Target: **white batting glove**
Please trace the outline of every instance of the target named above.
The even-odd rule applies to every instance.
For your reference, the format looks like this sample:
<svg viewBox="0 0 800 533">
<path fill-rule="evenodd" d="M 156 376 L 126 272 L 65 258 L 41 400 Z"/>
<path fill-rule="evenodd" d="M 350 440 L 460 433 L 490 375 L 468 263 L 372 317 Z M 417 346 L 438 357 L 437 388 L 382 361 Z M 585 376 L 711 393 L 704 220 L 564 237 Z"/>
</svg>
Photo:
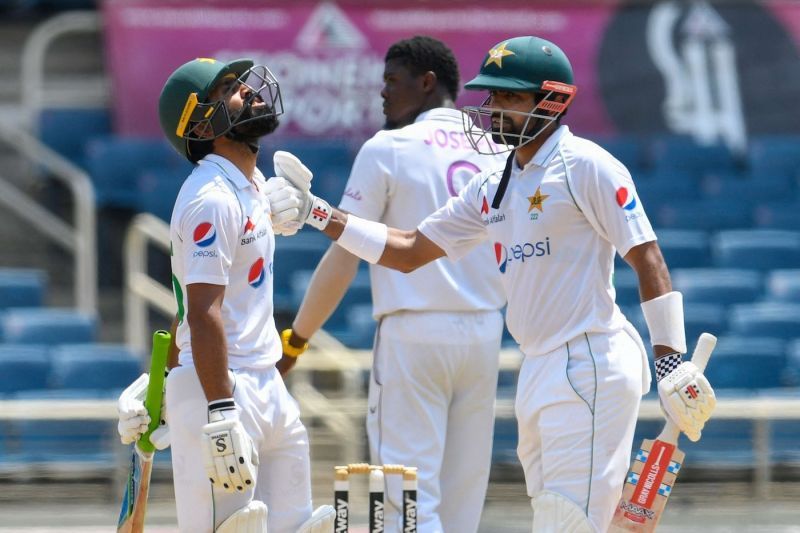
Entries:
<svg viewBox="0 0 800 533">
<path fill-rule="evenodd" d="M 149 374 L 143 374 L 123 391 L 118 400 L 118 432 L 122 443 L 127 445 L 137 441 L 148 428 L 151 419 L 144 405 L 144 401 L 149 383 Z M 159 427 L 150 436 L 151 443 L 160 451 L 170 446 L 169 429 L 166 420 L 166 399 L 162 397 L 161 419 Z"/>
<path fill-rule="evenodd" d="M 226 492 L 241 492 L 254 487 L 257 467 L 259 463 L 258 455 L 251 437 L 246 432 L 239 419 L 239 414 L 233 398 L 213 401 L 209 403 L 209 423 L 204 426 L 202 432 L 204 464 L 208 477 L 214 486 Z"/>
<path fill-rule="evenodd" d="M 713 389 L 706 378 L 696 365 L 691 362 L 682 362 L 678 353 L 665 356 L 657 360 L 656 365 L 658 377 L 658 389 L 661 405 L 667 415 L 687 436 L 690 440 L 695 442 L 699 440 L 705 423 L 710 417 L 716 405 L 716 399 Z"/>
<path fill-rule="evenodd" d="M 275 175 L 286 179 L 293 187 L 299 191 L 302 204 L 298 208 L 297 217 L 293 219 L 301 228 L 303 224 L 308 223 L 319 230 L 323 230 L 329 222 L 332 212 L 331 206 L 326 201 L 311 194 L 310 190 L 313 174 L 298 158 L 289 152 L 277 151 L 273 155 L 273 162 Z"/>
<path fill-rule="evenodd" d="M 270 205 L 271 217 L 273 229 L 276 235 L 290 236 L 295 234 L 302 226 L 300 213 L 305 201 L 305 194 L 295 187 L 283 177 L 273 177 L 268 180 L 264 191 Z"/>
<path fill-rule="evenodd" d="M 143 373 L 130 385 L 122 392 L 118 400 L 118 431 L 122 444 L 127 445 L 132 443 L 139 439 L 142 434 L 146 431 L 151 420 L 143 403 L 149 382 L 149 374 Z"/>
</svg>

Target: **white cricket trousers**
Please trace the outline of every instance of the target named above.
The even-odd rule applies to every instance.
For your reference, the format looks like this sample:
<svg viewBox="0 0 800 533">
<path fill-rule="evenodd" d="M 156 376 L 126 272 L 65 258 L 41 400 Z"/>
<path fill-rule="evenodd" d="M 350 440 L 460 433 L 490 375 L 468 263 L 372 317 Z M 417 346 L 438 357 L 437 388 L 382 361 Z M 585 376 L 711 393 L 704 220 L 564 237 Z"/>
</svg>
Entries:
<svg viewBox="0 0 800 533">
<path fill-rule="evenodd" d="M 376 338 L 368 401 L 367 427 L 372 464 L 400 464 L 418 467 L 418 533 L 473 533 L 477 531 L 486 491 L 490 469 L 499 350 L 502 331 L 502 315 L 497 311 L 474 312 L 405 312 L 388 315 L 381 320 Z M 401 532 L 401 476 L 386 476 L 386 533 Z"/>
<path fill-rule="evenodd" d="M 547 354 L 525 357 L 520 371 L 515 407 L 519 430 L 518 454 L 525 473 L 528 496 L 533 498 L 542 490 L 554 491 L 576 503 L 587 515 L 595 531 L 604 533 L 609 525 L 622 491 L 623 482 L 629 466 L 633 436 L 642 394 L 649 388 L 650 377 L 643 345 L 636 331 L 630 326 L 623 331 L 612 334 L 582 334 Z"/>
<path fill-rule="evenodd" d="M 299 410 L 276 369 L 239 369 L 230 371 L 234 384 L 234 398 L 240 410 L 241 422 L 253 440 L 260 455 L 255 487 L 242 493 L 213 489 L 204 468 L 201 435 L 203 426 L 208 422 L 207 403 L 194 366 L 182 366 L 172 370 L 167 378 L 166 397 L 168 422 L 170 429 L 175 495 L 179 530 L 183 533 L 211 533 L 228 517 L 255 498 L 268 506 L 268 529 L 270 533 L 293 533 L 312 513 L 308 438 L 306 430 L 299 418 Z"/>
</svg>

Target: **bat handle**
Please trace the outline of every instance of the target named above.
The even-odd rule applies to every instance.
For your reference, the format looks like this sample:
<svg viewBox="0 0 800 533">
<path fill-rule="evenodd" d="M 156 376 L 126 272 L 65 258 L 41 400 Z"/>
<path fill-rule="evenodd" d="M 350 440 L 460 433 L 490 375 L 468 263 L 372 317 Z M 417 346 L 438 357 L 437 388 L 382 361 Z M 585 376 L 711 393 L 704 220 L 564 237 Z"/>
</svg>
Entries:
<svg viewBox="0 0 800 533">
<path fill-rule="evenodd" d="M 691 362 L 695 364 L 702 373 L 704 371 L 717 342 L 717 338 L 712 334 L 703 332 L 700 336 L 692 356 Z"/>
</svg>

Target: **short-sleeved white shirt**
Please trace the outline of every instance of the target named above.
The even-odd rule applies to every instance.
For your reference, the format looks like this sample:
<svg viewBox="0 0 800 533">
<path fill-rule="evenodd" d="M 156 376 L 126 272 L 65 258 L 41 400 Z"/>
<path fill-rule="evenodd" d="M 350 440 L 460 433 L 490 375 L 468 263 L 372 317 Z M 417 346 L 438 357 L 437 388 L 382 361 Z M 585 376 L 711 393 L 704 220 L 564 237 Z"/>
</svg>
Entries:
<svg viewBox="0 0 800 533">
<path fill-rule="evenodd" d="M 614 332 L 622 329 L 625 319 L 616 304 L 613 283 L 614 254 L 617 250 L 624 257 L 632 247 L 656 239 L 627 169 L 598 145 L 571 134 L 566 126 L 560 126 L 522 170 L 514 163 L 507 191 L 498 210 L 491 207 L 503 169 L 475 176 L 459 195 L 420 224 L 419 230 L 438 245 L 452 258 L 459 258 L 478 243 L 489 240 L 495 251 L 494 264 L 500 273 L 508 300 L 507 327 L 526 355 L 538 355 L 549 352 L 584 332 Z"/>
<path fill-rule="evenodd" d="M 414 123 L 396 130 L 380 131 L 363 145 L 356 158 L 339 208 L 363 218 L 382 222 L 392 227 L 412 230 L 428 215 L 442 206 L 462 189 L 475 174 L 504 164 L 504 157 L 480 155 L 471 148 L 463 130 L 461 112 L 455 109 L 437 108 L 421 113 Z M 487 243 L 472 250 L 461 262 L 443 258 L 424 266 L 407 275 L 378 265 L 370 265 L 373 306 L 373 313 L 376 318 L 401 310 L 422 311 L 466 311 L 499 309 L 505 302 L 497 269 L 493 266 L 492 249 Z"/>
<path fill-rule="evenodd" d="M 172 255 L 173 287 L 179 306 L 179 323 L 176 342 L 180 350 L 180 364 L 190 364 L 192 356 L 189 325 L 185 318 L 187 303 L 186 286 L 193 283 L 203 283 L 226 286 L 222 308 L 222 315 L 227 343 L 229 368 L 264 368 L 275 364 L 281 358 L 281 346 L 273 316 L 273 272 L 274 236 L 271 224 L 269 204 L 263 192 L 266 181 L 257 168 L 252 183 L 228 159 L 212 154 L 202 159 L 183 185 L 177 197 L 170 224 Z"/>
</svg>

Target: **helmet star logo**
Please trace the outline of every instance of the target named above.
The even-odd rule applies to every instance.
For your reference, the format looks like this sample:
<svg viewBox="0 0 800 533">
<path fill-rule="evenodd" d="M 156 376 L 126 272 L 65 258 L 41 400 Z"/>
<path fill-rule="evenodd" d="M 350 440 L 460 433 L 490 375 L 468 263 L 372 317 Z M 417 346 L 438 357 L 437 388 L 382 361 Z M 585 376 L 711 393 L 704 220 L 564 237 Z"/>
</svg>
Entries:
<svg viewBox="0 0 800 533">
<path fill-rule="evenodd" d="M 492 63 L 497 65 L 500 68 L 502 68 L 502 61 L 504 57 L 514 55 L 516 54 L 512 51 L 506 49 L 508 42 L 503 42 L 503 43 L 489 51 L 489 56 L 484 65 L 484 67 Z"/>
<path fill-rule="evenodd" d="M 529 205 L 528 212 L 530 213 L 533 209 L 537 209 L 541 212 L 543 212 L 543 203 L 551 195 L 543 195 L 541 192 L 540 187 L 536 187 L 538 188 L 533 196 L 527 197 L 529 201 Z"/>
</svg>

